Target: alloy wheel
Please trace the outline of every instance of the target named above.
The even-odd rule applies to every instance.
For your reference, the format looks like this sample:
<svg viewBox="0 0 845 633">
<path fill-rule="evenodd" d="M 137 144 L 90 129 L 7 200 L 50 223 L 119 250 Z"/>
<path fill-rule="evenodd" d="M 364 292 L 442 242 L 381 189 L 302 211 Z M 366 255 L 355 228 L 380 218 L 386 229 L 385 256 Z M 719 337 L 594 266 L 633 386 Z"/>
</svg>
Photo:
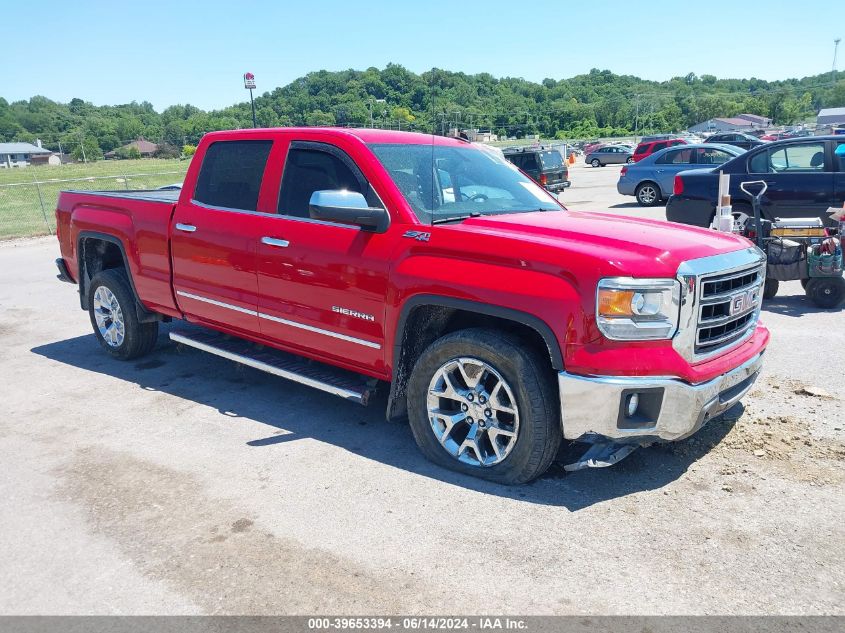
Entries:
<svg viewBox="0 0 845 633">
<path fill-rule="evenodd" d="M 656 201 L 657 197 L 657 193 L 654 187 L 650 185 L 645 185 L 640 188 L 638 195 L 640 202 L 646 205 L 652 205 Z"/>
<path fill-rule="evenodd" d="M 431 428 L 440 445 L 453 457 L 461 462 L 474 466 L 489 467 L 501 462 L 510 454 L 518 438 L 519 426 L 519 415 L 513 391 L 501 374 L 486 362 L 474 358 L 462 357 L 447 361 L 434 374 L 430 382 L 427 400 L 428 415 Z"/>
<path fill-rule="evenodd" d="M 110 347 L 117 348 L 122 344 L 125 336 L 125 326 L 121 307 L 115 296 L 110 289 L 105 286 L 99 286 L 94 293 L 94 314 L 98 330 L 103 339 Z"/>
</svg>

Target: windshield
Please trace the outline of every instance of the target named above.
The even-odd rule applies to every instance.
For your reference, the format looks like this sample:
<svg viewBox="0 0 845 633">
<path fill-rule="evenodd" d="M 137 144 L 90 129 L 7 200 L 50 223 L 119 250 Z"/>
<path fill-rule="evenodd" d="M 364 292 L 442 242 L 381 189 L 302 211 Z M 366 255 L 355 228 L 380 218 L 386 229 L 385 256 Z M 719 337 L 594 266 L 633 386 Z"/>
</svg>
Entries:
<svg viewBox="0 0 845 633">
<path fill-rule="evenodd" d="M 539 153 L 543 167 L 545 170 L 558 169 L 563 168 L 563 160 L 561 154 L 556 150 L 551 150 L 545 151 Z"/>
<path fill-rule="evenodd" d="M 545 191 L 498 154 L 471 146 L 461 147 L 434 145 L 389 143 L 391 144 L 369 144 L 370 148 L 388 172 L 421 222 L 433 223 L 475 216 L 547 210 L 562 210 L 561 206 Z"/>
</svg>

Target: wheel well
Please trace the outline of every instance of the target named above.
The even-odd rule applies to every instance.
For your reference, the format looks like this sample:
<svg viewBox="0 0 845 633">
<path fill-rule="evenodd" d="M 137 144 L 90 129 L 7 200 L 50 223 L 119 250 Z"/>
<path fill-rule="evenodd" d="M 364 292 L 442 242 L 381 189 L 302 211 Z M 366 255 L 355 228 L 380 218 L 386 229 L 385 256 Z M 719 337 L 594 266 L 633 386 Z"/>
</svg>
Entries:
<svg viewBox="0 0 845 633">
<path fill-rule="evenodd" d="M 113 238 L 89 235 L 80 237 L 78 250 L 79 272 L 79 283 L 80 305 L 83 310 L 88 310 L 88 285 L 95 275 L 103 270 L 123 268 L 125 272 L 135 299 L 136 311 L 138 318 L 141 323 L 163 320 L 163 316 L 146 310 L 140 302 L 138 296 L 131 273 L 128 268 L 124 252 L 120 244 Z"/>
<path fill-rule="evenodd" d="M 440 305 L 419 305 L 412 308 L 403 322 L 404 326 L 401 333 L 397 332 L 397 336 L 401 336 L 401 343 L 395 346 L 393 376 L 387 408 L 387 420 L 397 420 L 407 416 L 406 395 L 406 387 L 414 366 L 424 350 L 437 339 L 452 332 L 472 327 L 481 327 L 506 332 L 517 337 L 526 348 L 534 349 L 552 373 L 561 363 L 556 345 L 554 351 L 540 332 L 530 325 L 513 319 L 495 315 L 479 313 L 472 310 Z"/>
<path fill-rule="evenodd" d="M 662 195 L 662 191 L 659 185 L 659 184 L 654 181 L 648 180 L 643 180 L 636 186 L 636 190 L 638 190 L 645 185 L 649 184 L 655 187 L 660 194 Z"/>
<path fill-rule="evenodd" d="M 89 280 L 100 271 L 113 268 L 125 268 L 125 263 L 122 252 L 119 246 L 113 242 L 98 238 L 82 238 L 79 245 L 80 279 L 86 278 Z"/>
</svg>

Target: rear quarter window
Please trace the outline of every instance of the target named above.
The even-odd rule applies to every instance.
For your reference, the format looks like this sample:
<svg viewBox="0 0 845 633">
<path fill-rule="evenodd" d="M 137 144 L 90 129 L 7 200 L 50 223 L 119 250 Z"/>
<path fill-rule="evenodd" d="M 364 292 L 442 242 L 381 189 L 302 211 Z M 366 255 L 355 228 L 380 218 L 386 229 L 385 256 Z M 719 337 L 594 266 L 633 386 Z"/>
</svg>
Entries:
<svg viewBox="0 0 845 633">
<path fill-rule="evenodd" d="M 206 151 L 199 174 L 193 198 L 197 201 L 211 206 L 253 211 L 257 209 L 258 198 L 265 168 L 272 144 L 271 140 L 258 140 L 254 141 L 219 141 L 210 145 Z"/>
<path fill-rule="evenodd" d="M 748 163 L 748 173 L 768 173 L 769 171 L 768 151 L 761 151 L 749 158 Z"/>
</svg>

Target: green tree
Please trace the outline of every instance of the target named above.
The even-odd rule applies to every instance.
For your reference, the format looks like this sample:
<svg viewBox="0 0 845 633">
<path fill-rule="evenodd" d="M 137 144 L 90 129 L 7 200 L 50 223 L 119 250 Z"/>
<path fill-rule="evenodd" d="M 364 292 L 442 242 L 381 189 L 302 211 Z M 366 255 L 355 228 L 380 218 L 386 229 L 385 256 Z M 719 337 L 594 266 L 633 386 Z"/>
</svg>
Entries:
<svg viewBox="0 0 845 633">
<path fill-rule="evenodd" d="M 71 151 L 71 155 L 75 160 L 79 161 L 83 160 L 87 162 L 92 162 L 103 158 L 103 154 L 102 150 L 93 137 L 86 137 L 82 139 L 77 138 L 77 142 Z"/>
</svg>

